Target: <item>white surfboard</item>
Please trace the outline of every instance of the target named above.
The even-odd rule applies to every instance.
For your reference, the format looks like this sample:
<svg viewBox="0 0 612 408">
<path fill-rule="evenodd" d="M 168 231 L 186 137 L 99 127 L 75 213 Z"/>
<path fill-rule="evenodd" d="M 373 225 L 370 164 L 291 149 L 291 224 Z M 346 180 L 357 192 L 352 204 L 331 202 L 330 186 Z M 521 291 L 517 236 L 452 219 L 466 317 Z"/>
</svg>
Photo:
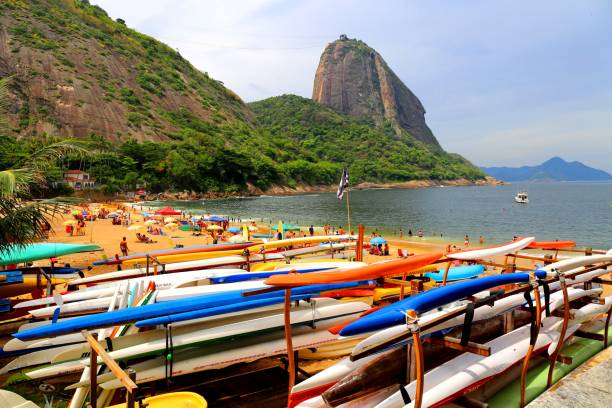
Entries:
<svg viewBox="0 0 612 408">
<path fill-rule="evenodd" d="M 523 359 L 528 350 L 530 338 L 530 325 L 526 325 L 491 341 L 485 344 L 491 348 L 491 356 L 485 357 L 470 353 L 465 353 L 427 372 L 424 377 L 423 407 L 425 408 L 433 405 L 448 402 L 455 396 L 469 389 L 476 383 L 480 383 L 502 373 L 516 363 Z M 536 341 L 535 351 L 546 349 L 558 340 L 562 319 L 555 317 L 547 317 L 542 320 L 542 327 Z M 416 380 L 404 387 L 413 402 L 405 404 L 399 391 L 376 406 L 376 408 L 413 407 L 416 388 Z M 570 321 L 567 331 L 566 338 L 570 336 L 580 327 L 580 323 Z"/>
<path fill-rule="evenodd" d="M 463 260 L 476 260 L 513 253 L 526 247 L 532 242 L 535 241 L 535 237 L 528 237 L 503 245 L 481 249 L 467 250 L 459 252 L 446 254 L 448 258 Z"/>
</svg>

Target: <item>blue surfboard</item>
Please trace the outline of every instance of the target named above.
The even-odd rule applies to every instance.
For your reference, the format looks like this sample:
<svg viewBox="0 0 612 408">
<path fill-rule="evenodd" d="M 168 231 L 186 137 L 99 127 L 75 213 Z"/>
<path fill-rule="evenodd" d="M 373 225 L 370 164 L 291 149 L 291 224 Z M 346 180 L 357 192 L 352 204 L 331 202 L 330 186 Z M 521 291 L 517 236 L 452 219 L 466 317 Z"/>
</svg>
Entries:
<svg viewBox="0 0 612 408">
<path fill-rule="evenodd" d="M 13 336 L 21 340 L 28 340 L 84 330 L 118 325 L 157 317 L 203 309 L 275 297 L 284 297 L 284 291 L 280 290 L 244 297 L 243 293 L 250 290 L 238 290 L 225 293 L 201 295 L 173 301 L 152 304 L 126 309 L 112 311 L 76 318 L 41 327 L 14 333 Z M 349 288 L 374 284 L 373 280 L 335 284 L 311 285 L 292 289 L 292 295 L 313 294 L 325 291 Z"/>
</svg>

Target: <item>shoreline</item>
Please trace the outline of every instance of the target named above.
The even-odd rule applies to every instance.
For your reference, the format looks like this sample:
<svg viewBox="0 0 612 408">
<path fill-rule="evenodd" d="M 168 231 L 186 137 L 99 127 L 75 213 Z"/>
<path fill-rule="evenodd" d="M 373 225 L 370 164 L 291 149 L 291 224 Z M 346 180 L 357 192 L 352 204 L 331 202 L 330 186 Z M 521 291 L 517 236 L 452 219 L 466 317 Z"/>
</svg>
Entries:
<svg viewBox="0 0 612 408">
<path fill-rule="evenodd" d="M 233 193 L 225 193 L 211 192 L 205 193 L 192 191 L 190 192 L 165 192 L 154 194 L 150 194 L 140 201 L 196 201 L 205 199 L 208 200 L 232 198 L 249 198 L 267 196 L 292 196 L 313 193 L 332 193 L 337 191 L 337 185 L 313 185 L 301 184 L 293 188 L 288 186 L 274 185 L 264 191 L 248 183 L 246 191 Z M 396 183 L 385 183 L 363 182 L 351 187 L 352 190 L 356 191 L 375 189 L 410 189 L 433 188 L 456 187 L 491 186 L 505 185 L 505 183 L 490 177 L 488 177 L 483 180 L 473 181 L 462 179 L 437 181 L 433 180 L 414 180 Z M 113 201 L 126 201 L 126 199 L 116 198 Z"/>
</svg>

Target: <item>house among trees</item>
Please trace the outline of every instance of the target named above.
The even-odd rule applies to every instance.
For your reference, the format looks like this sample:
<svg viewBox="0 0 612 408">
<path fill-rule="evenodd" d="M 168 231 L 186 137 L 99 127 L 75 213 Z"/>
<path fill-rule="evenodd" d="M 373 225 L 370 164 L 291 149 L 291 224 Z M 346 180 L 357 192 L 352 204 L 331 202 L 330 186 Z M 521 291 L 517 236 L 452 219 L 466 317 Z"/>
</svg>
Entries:
<svg viewBox="0 0 612 408">
<path fill-rule="evenodd" d="M 64 182 L 71 186 L 73 189 L 78 190 L 91 189 L 95 188 L 95 179 L 91 178 L 89 174 L 83 171 L 79 170 L 68 170 L 64 172 L 63 177 Z"/>
</svg>

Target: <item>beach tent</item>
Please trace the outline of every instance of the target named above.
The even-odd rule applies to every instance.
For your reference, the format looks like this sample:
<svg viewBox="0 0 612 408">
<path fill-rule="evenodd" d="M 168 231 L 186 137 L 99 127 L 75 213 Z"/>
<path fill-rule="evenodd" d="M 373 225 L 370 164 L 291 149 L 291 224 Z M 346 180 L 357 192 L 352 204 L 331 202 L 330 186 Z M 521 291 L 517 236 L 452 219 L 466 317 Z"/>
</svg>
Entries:
<svg viewBox="0 0 612 408">
<path fill-rule="evenodd" d="M 155 214 L 158 215 L 181 215 L 181 212 L 173 209 L 172 207 L 168 206 L 160 210 L 155 211 Z"/>
<path fill-rule="evenodd" d="M 384 238 L 380 237 L 375 237 L 370 240 L 370 243 L 374 245 L 381 245 L 387 243 L 387 242 Z"/>
<path fill-rule="evenodd" d="M 301 227 L 287 224 L 282 224 L 282 228 L 281 226 L 282 231 L 291 231 L 289 230 L 297 231 L 301 230 Z M 271 229 L 278 230 L 279 226 L 276 226 Z"/>
</svg>

